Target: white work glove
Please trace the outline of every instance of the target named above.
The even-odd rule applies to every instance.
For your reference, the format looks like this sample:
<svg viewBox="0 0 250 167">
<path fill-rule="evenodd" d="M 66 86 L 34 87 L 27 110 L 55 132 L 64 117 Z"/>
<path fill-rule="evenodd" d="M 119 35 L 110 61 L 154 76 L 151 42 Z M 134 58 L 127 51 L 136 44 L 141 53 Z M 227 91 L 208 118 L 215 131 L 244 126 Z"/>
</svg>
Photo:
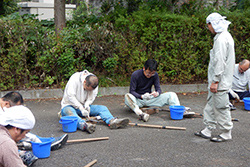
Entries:
<svg viewBox="0 0 250 167">
<path fill-rule="evenodd" d="M 82 109 L 84 110 L 81 110 L 82 116 L 83 116 L 87 118 L 89 117 L 89 113 L 86 109 Z"/>
<path fill-rule="evenodd" d="M 159 95 L 159 93 L 155 91 L 150 94 L 154 97 L 160 96 Z"/>
<path fill-rule="evenodd" d="M 27 133 L 23 139 L 24 140 L 26 141 L 24 142 L 30 142 L 30 141 L 38 143 L 42 143 L 42 142 L 36 135 L 29 132 L 30 133 Z"/>
<path fill-rule="evenodd" d="M 90 105 L 87 103 L 85 103 L 84 107 L 89 113 L 90 111 Z"/>
<path fill-rule="evenodd" d="M 145 100 L 150 100 L 151 99 L 151 95 L 148 93 L 146 93 L 142 95 L 142 99 Z"/>
<path fill-rule="evenodd" d="M 229 89 L 229 93 L 231 94 L 233 98 L 240 100 L 240 98 L 237 93 L 236 93 L 231 89 Z"/>
</svg>

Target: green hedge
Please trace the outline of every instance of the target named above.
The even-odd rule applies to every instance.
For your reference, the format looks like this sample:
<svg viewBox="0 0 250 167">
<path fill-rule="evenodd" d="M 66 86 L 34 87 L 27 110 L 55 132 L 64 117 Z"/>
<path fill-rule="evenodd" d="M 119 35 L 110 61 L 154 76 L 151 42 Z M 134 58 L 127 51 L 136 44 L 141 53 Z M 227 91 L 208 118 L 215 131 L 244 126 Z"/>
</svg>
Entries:
<svg viewBox="0 0 250 167">
<path fill-rule="evenodd" d="M 20 17 L 18 14 L 13 14 L 0 20 L 0 90 L 22 89 L 42 87 L 64 87 L 66 82 L 74 72 L 86 69 L 97 74 L 100 79 L 101 86 L 128 86 L 131 73 L 136 70 L 142 68 L 145 61 L 149 58 L 155 58 L 159 63 L 159 67 L 158 71 L 162 84 L 172 83 L 179 84 L 199 82 L 205 82 L 207 78 L 207 67 L 209 60 L 209 51 L 212 47 L 213 41 L 213 36 L 205 27 L 205 19 L 211 11 L 197 14 L 190 16 L 173 14 L 155 9 L 140 9 L 129 15 L 118 15 L 116 12 L 116 17 L 96 18 L 94 23 L 84 23 L 85 19 L 81 24 L 69 23 L 59 36 L 55 36 L 54 29 L 29 16 Z M 228 20 L 232 22 L 230 26 L 230 31 L 235 41 L 236 57 L 237 63 L 244 58 L 249 58 L 250 50 L 250 11 L 238 12 L 220 11 L 221 15 L 226 15 Z"/>
<path fill-rule="evenodd" d="M 135 70 L 143 67 L 143 63 L 149 58 L 155 58 L 159 63 L 159 74 L 162 83 L 189 83 L 195 81 L 203 81 L 206 77 L 206 73 L 208 57 L 208 50 L 211 49 L 211 41 L 212 39 L 206 29 L 204 29 L 204 23 L 202 23 L 195 17 L 189 17 L 172 14 L 170 14 L 154 11 L 150 12 L 144 11 L 139 11 L 126 18 L 122 17 L 117 20 L 115 25 L 121 33 L 123 39 L 120 40 L 118 47 L 120 52 L 119 55 L 120 64 L 126 67 L 124 73 L 128 73 L 129 75 Z"/>
</svg>

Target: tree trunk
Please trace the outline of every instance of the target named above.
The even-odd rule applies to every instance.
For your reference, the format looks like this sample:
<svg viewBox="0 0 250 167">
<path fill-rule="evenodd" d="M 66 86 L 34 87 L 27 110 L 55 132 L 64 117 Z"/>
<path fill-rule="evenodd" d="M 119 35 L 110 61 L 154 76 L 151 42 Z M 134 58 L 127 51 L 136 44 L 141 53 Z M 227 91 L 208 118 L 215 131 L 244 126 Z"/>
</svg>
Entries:
<svg viewBox="0 0 250 167">
<path fill-rule="evenodd" d="M 66 26 L 65 19 L 66 21 L 65 16 L 65 0 L 54 0 L 54 14 L 55 24 L 55 28 L 56 34 L 59 34 L 62 29 Z"/>
<path fill-rule="evenodd" d="M 3 1 L 4 0 L 0 0 L 0 15 L 3 15 L 4 14 Z"/>
</svg>

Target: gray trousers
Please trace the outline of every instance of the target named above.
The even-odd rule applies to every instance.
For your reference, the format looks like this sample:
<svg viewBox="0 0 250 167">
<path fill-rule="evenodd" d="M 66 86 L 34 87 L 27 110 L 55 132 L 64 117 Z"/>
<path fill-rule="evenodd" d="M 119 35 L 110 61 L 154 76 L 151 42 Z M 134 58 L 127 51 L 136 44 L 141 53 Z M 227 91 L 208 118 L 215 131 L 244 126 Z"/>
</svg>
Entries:
<svg viewBox="0 0 250 167">
<path fill-rule="evenodd" d="M 165 93 L 164 93 L 155 98 L 153 98 L 149 100 L 145 100 L 139 99 L 132 95 L 133 94 L 127 93 L 125 96 L 125 104 L 131 109 L 138 115 L 142 114 L 142 111 L 138 109 L 144 106 L 156 106 L 161 107 L 167 105 L 180 105 L 180 103 L 177 94 L 173 92 L 167 92 Z"/>
<path fill-rule="evenodd" d="M 228 131 L 232 129 L 233 128 L 233 124 L 231 119 L 231 115 L 229 106 L 229 102 L 228 91 L 220 91 L 216 93 L 213 93 L 209 90 L 208 92 L 207 103 L 204 109 L 204 117 L 203 121 L 206 127 L 210 130 L 216 129 L 216 125 L 218 124 L 220 129 L 224 131 Z"/>
</svg>

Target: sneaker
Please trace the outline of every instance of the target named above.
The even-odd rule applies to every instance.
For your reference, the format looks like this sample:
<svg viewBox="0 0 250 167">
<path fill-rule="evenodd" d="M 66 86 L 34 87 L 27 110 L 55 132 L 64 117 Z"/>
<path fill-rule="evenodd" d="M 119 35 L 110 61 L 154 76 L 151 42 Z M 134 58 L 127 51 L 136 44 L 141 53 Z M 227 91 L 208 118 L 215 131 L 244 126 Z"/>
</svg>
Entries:
<svg viewBox="0 0 250 167">
<path fill-rule="evenodd" d="M 192 112 L 190 107 L 185 107 L 185 112 L 183 113 L 183 117 L 188 118 L 192 118 L 195 114 L 195 112 Z"/>
<path fill-rule="evenodd" d="M 140 118 L 139 119 L 145 122 L 147 122 L 149 119 L 149 114 L 145 113 L 143 113 L 139 115 Z"/>
<path fill-rule="evenodd" d="M 51 151 L 58 150 L 59 149 L 64 145 L 65 145 L 68 139 L 68 134 L 65 134 L 59 137 L 55 137 L 55 140 L 52 142 L 51 147 Z"/>
<path fill-rule="evenodd" d="M 229 103 L 230 111 L 238 109 L 231 103 Z"/>
<path fill-rule="evenodd" d="M 183 114 L 183 116 L 194 116 L 195 114 L 195 112 L 190 111 L 186 110 Z"/>
<path fill-rule="evenodd" d="M 129 119 L 127 118 L 119 119 L 115 118 L 111 120 L 110 121 L 109 125 L 110 129 L 114 129 L 123 128 L 127 126 L 129 122 Z"/>
<path fill-rule="evenodd" d="M 25 151 L 21 153 L 20 152 L 20 156 L 24 164 L 29 167 L 30 166 L 31 166 L 39 159 L 30 151 Z"/>
<path fill-rule="evenodd" d="M 88 132 L 90 134 L 91 134 L 95 131 L 96 127 L 96 125 L 94 124 L 89 123 L 85 123 L 84 130 Z"/>
<path fill-rule="evenodd" d="M 230 107 L 230 111 L 238 109 L 234 106 L 235 105 L 231 106 Z"/>
</svg>

